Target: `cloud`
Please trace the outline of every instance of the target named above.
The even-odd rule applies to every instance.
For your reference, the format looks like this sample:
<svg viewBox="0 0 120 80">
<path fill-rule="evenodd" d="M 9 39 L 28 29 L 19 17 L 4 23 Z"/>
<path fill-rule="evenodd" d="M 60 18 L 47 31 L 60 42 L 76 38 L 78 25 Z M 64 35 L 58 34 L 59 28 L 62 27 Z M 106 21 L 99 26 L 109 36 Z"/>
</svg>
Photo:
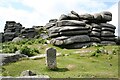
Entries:
<svg viewBox="0 0 120 80">
<path fill-rule="evenodd" d="M 0 15 L 1 19 L 0 26 L 0 32 L 3 31 L 4 26 L 5 22 L 5 21 L 10 20 L 17 21 L 15 22 L 20 22 L 25 27 L 32 27 L 34 25 L 44 25 L 50 20 L 48 19 L 56 18 L 58 19 L 61 14 L 66 14 L 70 12 L 72 10 L 73 10 L 79 13 L 79 14 L 90 13 L 100 12 L 104 10 L 107 10 L 110 6 L 106 3 L 104 3 L 108 1 L 104 0 L 98 0 L 100 1 L 96 0 L 0 0 L 0 11 L 1 9 Z M 117 1 L 119 0 L 110 0 L 107 2 L 111 2 L 112 3 Z M 17 7 L 16 9 L 16 5 L 12 3 L 20 3 Z M 113 10 L 113 12 L 115 11 L 114 8 L 110 8 L 112 13 Z M 112 22 L 115 24 L 115 21 Z M 20 6 L 22 7 L 24 8 L 20 8 Z M 28 10 L 32 9 L 31 10 L 31 11 Z M 114 18 L 113 20 L 115 20 Z M 114 17 L 114 14 L 113 15 Z"/>
<path fill-rule="evenodd" d="M 108 9 L 108 12 L 109 10 L 112 14 L 112 21 L 110 22 L 108 22 L 112 24 L 117 27 L 116 28 L 115 34 L 118 35 L 118 3 L 115 4 Z"/>
</svg>

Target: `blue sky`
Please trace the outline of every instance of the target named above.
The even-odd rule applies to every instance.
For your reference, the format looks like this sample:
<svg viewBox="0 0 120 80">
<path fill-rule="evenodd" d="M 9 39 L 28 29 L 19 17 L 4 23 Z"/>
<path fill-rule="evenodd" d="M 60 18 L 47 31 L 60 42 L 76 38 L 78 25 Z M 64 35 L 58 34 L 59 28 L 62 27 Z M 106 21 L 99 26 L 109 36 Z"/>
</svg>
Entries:
<svg viewBox="0 0 120 80">
<path fill-rule="evenodd" d="M 10 20 L 14 21 L 19 22 L 25 27 L 32 27 L 34 25 L 42 25 L 44 26 L 50 19 L 57 18 L 57 19 L 59 18 L 61 14 L 68 14 L 72 9 L 80 14 L 89 13 L 97 13 L 103 11 L 109 11 L 113 13 L 113 20 L 109 23 L 111 23 L 116 26 L 118 26 L 117 19 L 118 21 L 118 5 L 117 5 L 119 0 L 0 0 L 0 32 L 3 32 L 4 26 L 6 21 L 9 20 Z"/>
</svg>

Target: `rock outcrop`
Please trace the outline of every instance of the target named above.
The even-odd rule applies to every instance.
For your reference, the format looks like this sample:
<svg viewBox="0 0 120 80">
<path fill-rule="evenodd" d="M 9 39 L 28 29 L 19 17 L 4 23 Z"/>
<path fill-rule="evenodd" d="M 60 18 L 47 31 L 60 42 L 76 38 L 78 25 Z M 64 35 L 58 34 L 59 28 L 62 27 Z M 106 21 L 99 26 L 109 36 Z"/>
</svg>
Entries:
<svg viewBox="0 0 120 80">
<path fill-rule="evenodd" d="M 49 20 L 49 22 L 44 26 L 34 26 L 31 28 L 25 28 L 19 23 L 14 22 L 16 21 L 6 21 L 4 32 L 5 33 L 0 33 L 0 42 L 8 41 L 12 41 L 15 38 L 20 36 L 23 38 L 36 38 L 40 37 L 44 39 L 49 38 L 47 37 L 51 38 L 50 43 L 56 46 L 62 47 L 65 48 L 81 48 L 85 46 L 90 46 L 90 45 L 95 43 L 100 44 L 106 45 L 110 44 L 114 45 L 116 44 L 116 40 L 115 31 L 116 27 L 114 25 L 107 23 L 112 20 L 112 13 L 107 11 L 99 12 L 101 13 L 89 14 L 83 14 L 81 15 L 75 12 L 76 11 L 71 11 L 68 15 L 63 14 L 58 18 L 60 19 L 53 19 Z M 44 30 L 47 30 L 47 32 L 45 31 L 44 33 Z M 48 35 L 45 34 L 48 33 Z"/>
<path fill-rule="evenodd" d="M 56 19 L 52 19 L 53 20 L 51 23 L 51 20 L 45 25 L 45 27 L 47 30 L 50 38 L 52 38 L 50 42 L 51 44 L 65 48 L 82 48 L 84 46 L 88 46 L 94 43 L 103 44 L 116 44 L 115 41 L 115 35 L 114 35 L 116 27 L 113 25 L 106 22 L 108 22 L 112 20 L 112 13 L 111 13 L 107 11 L 102 12 L 100 13 L 96 13 L 92 15 L 93 14 L 86 14 L 80 15 L 74 11 L 70 11 L 72 12 L 66 15 L 64 14 L 62 14 L 58 20 Z"/>
<path fill-rule="evenodd" d="M 25 38 L 34 38 L 37 34 L 35 30 L 35 28 L 26 28 L 21 30 L 21 35 Z"/>
<path fill-rule="evenodd" d="M 26 38 L 34 38 L 37 34 L 36 30 L 34 29 L 36 28 L 28 28 L 22 27 L 22 24 L 18 23 L 17 23 L 14 21 L 6 21 L 5 28 L 4 29 L 4 33 L 0 33 L 0 42 L 12 41 L 13 39 L 17 37 Z"/>
<path fill-rule="evenodd" d="M 22 28 L 22 25 L 19 23 L 14 22 L 16 21 L 6 21 L 4 32 L 4 41 L 12 41 L 12 39 L 18 36 L 19 36 L 20 32 Z"/>
</svg>

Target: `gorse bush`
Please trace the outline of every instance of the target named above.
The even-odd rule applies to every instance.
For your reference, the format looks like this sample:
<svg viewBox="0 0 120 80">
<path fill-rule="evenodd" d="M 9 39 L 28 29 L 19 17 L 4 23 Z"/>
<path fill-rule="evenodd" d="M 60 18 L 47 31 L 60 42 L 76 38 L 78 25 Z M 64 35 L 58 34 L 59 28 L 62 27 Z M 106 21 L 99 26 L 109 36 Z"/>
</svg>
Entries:
<svg viewBox="0 0 120 80">
<path fill-rule="evenodd" d="M 24 54 L 30 57 L 30 56 L 34 56 L 35 55 L 32 50 L 28 47 L 26 46 L 22 46 L 21 50 L 20 48 L 21 54 Z"/>
<path fill-rule="evenodd" d="M 5 53 L 15 53 L 18 49 L 16 45 L 12 44 L 8 44 L 10 43 L 7 44 L 2 46 L 2 52 Z"/>
<path fill-rule="evenodd" d="M 33 49 L 26 46 L 22 46 L 21 50 L 20 48 L 21 54 L 24 54 L 30 57 L 33 56 L 34 56 L 40 53 L 38 49 L 35 48 Z"/>
<path fill-rule="evenodd" d="M 33 51 L 34 52 L 38 54 L 40 53 L 38 49 L 34 48 Z"/>
</svg>

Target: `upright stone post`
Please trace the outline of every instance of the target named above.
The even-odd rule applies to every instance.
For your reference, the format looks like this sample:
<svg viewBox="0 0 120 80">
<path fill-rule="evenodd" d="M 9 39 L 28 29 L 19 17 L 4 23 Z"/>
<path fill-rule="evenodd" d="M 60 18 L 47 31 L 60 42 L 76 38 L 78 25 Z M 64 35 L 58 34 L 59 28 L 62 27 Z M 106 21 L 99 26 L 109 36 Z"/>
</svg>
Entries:
<svg viewBox="0 0 120 80">
<path fill-rule="evenodd" d="M 53 70 L 57 68 L 56 59 L 56 49 L 52 48 L 48 48 L 46 51 L 46 65 L 48 69 L 53 69 Z"/>
</svg>

